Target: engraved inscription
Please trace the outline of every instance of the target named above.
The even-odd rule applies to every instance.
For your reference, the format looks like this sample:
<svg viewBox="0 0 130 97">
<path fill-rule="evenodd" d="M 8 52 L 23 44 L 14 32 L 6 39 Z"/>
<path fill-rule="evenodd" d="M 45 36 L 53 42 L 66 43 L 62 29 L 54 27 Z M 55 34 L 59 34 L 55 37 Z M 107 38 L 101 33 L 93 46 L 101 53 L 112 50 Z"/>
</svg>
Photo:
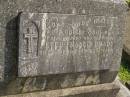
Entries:
<svg viewBox="0 0 130 97">
<path fill-rule="evenodd" d="M 118 21 L 117 17 L 100 16 L 88 15 L 84 15 L 62 14 L 49 13 L 45 13 L 41 14 L 35 14 L 34 13 L 30 20 L 34 20 L 39 21 L 39 32 L 40 30 L 39 37 L 39 41 L 37 41 L 37 46 L 33 45 L 34 41 L 38 36 L 38 35 L 31 30 L 26 33 L 23 30 L 20 34 L 24 33 L 27 36 L 25 36 L 19 40 L 22 42 L 26 39 L 31 42 L 29 43 L 28 41 L 28 48 L 30 48 L 31 49 L 27 49 L 28 53 L 33 52 L 31 53 L 35 52 L 33 48 L 37 49 L 37 65 L 36 63 L 37 68 L 36 69 L 37 73 L 31 73 L 31 71 L 35 69 L 33 69 L 26 66 L 24 68 L 28 71 L 27 67 L 28 68 L 29 68 L 30 73 L 25 74 L 20 71 L 23 69 L 22 65 L 26 61 L 18 61 L 20 62 L 19 67 L 19 76 L 29 76 L 40 75 L 53 74 L 64 73 L 77 72 L 81 72 L 95 70 L 104 70 L 109 69 L 113 62 L 112 58 L 113 58 L 115 36 L 116 37 L 118 36 L 114 31 L 119 28 L 116 25 L 117 19 Z M 24 19 L 28 20 L 29 18 L 28 14 L 24 14 L 22 15 L 21 19 L 25 18 Z M 20 55 L 20 56 L 24 57 L 26 56 L 23 51 Z M 20 27 L 23 28 L 24 25 L 21 23 Z M 33 66 L 35 66 L 29 63 L 27 64 Z M 28 57 L 27 55 L 26 60 Z M 32 62 L 34 61 L 29 61 Z"/>
</svg>

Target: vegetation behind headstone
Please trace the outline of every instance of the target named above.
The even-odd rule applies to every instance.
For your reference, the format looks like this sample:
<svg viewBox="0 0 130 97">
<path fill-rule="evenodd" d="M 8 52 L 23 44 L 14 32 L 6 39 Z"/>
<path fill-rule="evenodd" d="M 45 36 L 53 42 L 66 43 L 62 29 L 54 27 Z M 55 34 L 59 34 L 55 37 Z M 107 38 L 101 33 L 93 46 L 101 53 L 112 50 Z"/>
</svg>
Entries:
<svg viewBox="0 0 130 97">
<path fill-rule="evenodd" d="M 130 8 L 130 0 L 126 0 L 127 3 Z"/>
</svg>

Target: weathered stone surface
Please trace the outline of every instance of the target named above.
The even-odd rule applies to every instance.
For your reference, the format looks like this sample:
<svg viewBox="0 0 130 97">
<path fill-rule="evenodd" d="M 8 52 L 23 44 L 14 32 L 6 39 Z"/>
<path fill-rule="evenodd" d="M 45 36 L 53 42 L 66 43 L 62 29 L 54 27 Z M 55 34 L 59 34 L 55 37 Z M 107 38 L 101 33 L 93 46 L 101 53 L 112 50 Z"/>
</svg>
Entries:
<svg viewBox="0 0 130 97">
<path fill-rule="evenodd" d="M 5 52 L 4 54 L 5 50 L 4 48 L 5 38 L 5 34 L 1 25 L 0 26 L 0 80 L 1 82 L 4 78 L 4 60 Z"/>
<path fill-rule="evenodd" d="M 127 55 L 130 55 L 130 21 L 129 23 L 130 19 L 130 9 L 127 13 L 126 21 L 127 19 L 126 26 L 126 31 L 125 31 L 123 39 L 124 41 L 123 40 L 124 48 L 125 52 L 129 54 Z"/>
<path fill-rule="evenodd" d="M 120 25 L 119 30 L 119 31 L 123 32 L 124 27 L 123 22 L 124 24 L 124 13 L 125 9 L 124 0 L 113 0 L 23 0 L 0 0 L 0 23 L 4 26 L 4 30 L 3 30 L 6 34 L 7 39 L 6 42 L 5 73 L 5 79 L 3 83 L 0 83 L 0 95 L 5 95 L 29 92 L 36 91 L 40 89 L 44 90 L 44 86 L 43 88 L 41 87 L 47 78 L 47 82 L 45 90 L 49 90 L 56 89 L 71 87 L 82 85 L 89 85 L 112 82 L 115 78 L 119 67 L 119 63 L 117 67 L 115 64 L 117 59 L 118 53 L 122 50 L 116 49 L 114 49 L 114 53 L 113 56 L 115 56 L 113 60 L 113 65 L 110 65 L 110 70 L 96 71 L 88 71 L 84 73 L 79 73 L 80 76 L 77 77 L 77 73 L 75 74 L 63 74 L 44 76 L 46 77 L 42 76 L 41 75 L 39 79 L 35 81 L 35 77 L 31 78 L 32 77 L 22 78 L 15 78 L 17 77 L 17 73 L 18 59 L 17 61 L 18 55 L 17 49 L 18 47 L 18 26 L 16 25 L 18 21 L 17 17 L 20 12 L 39 13 L 49 13 L 70 14 L 83 14 L 85 15 L 89 13 L 90 14 L 100 15 L 113 16 L 118 16 L 119 20 L 118 25 Z M 120 41 L 118 41 L 118 37 L 116 37 L 117 41 L 114 43 L 119 45 L 117 46 L 120 46 Z M 81 84 L 77 81 L 75 82 L 76 77 L 78 80 L 82 80 Z M 86 82 L 85 75 L 87 79 L 89 76 L 89 78 Z M 84 84 L 85 82 L 89 84 Z M 26 83 L 26 86 L 23 85 Z M 34 81 L 30 81 L 30 80 L 34 80 Z M 99 83 L 94 83 L 97 82 Z"/>
<path fill-rule="evenodd" d="M 105 71 L 94 71 L 81 73 L 65 74 L 52 75 L 42 76 L 30 78 L 18 78 L 11 81 L 7 84 L 6 83 L 6 88 L 4 89 L 5 86 L 0 86 L 1 87 L 3 88 L 1 89 L 0 90 L 0 95 L 7 95 L 16 94 L 32 92 L 37 91 L 43 90 L 44 91 L 59 89 L 75 87 L 87 85 L 94 85 L 99 84 L 108 83 L 112 82 L 115 78 L 115 77 L 117 74 L 117 72 L 114 72 L 110 71 L 112 72 L 107 71 L 103 70 Z"/>
<path fill-rule="evenodd" d="M 1 0 L 0 5 L 1 3 L 0 10 L 2 12 L 10 12 L 15 13 L 23 11 L 24 12 L 32 12 L 32 13 L 36 12 L 41 13 L 45 12 L 54 13 L 63 13 L 70 14 L 76 11 L 77 14 L 88 14 L 104 15 L 118 15 L 125 11 L 125 7 L 127 7 L 123 5 L 125 4 L 124 2 L 126 1 L 120 0 L 48 0 L 50 1 L 46 0 L 29 0 L 13 0 L 9 1 Z M 87 5 L 89 6 L 86 6 Z"/>
<path fill-rule="evenodd" d="M 3 30 L 2 30 L 4 34 L 4 45 L 5 43 L 4 48 L 4 56 L 2 56 L 4 59 L 4 80 L 5 82 L 8 81 L 16 76 L 17 68 L 17 61 L 18 57 L 17 55 L 18 51 L 17 53 L 18 48 L 17 50 L 18 44 L 18 37 L 17 39 L 18 33 L 17 31 L 18 27 L 17 25 L 18 19 L 17 20 L 18 16 L 11 15 L 8 13 L 4 13 L 6 14 L 1 14 L 1 18 L 0 20 Z M 10 17 L 11 16 L 13 17 Z"/>
<path fill-rule="evenodd" d="M 120 86 L 120 90 L 118 94 L 117 93 L 117 97 L 130 97 L 130 93 L 128 88 L 123 84 L 119 81 L 119 79 L 115 82 Z"/>
<path fill-rule="evenodd" d="M 116 41 L 121 41 L 121 36 L 122 38 L 121 32 L 117 32 L 119 29 L 119 25 L 117 26 L 119 22 L 119 17 L 104 16 L 86 15 L 63 14 L 47 13 L 40 14 L 30 13 L 29 14 L 23 13 L 20 18 L 20 24 L 19 51 L 19 76 L 21 77 L 34 76 L 50 74 L 68 73 L 73 72 L 79 72 L 97 70 L 103 70 L 110 69 L 110 65 L 113 65 L 113 59 L 116 58 L 114 65 L 118 65 L 120 60 L 119 58 L 122 56 L 118 56 L 117 57 L 113 56 L 114 50 L 115 49 L 119 49 L 123 48 L 121 44 L 117 46 Z M 117 52 L 118 55 L 122 52 Z"/>
<path fill-rule="evenodd" d="M 47 80 L 46 77 L 41 77 L 43 78 L 40 77 L 36 77 L 38 78 L 30 78 L 26 79 L 25 84 L 24 82 L 24 86 L 22 90 L 23 93 L 35 91 L 39 91 L 37 90 L 41 91 L 39 90 L 45 90 L 47 84 Z"/>
<path fill-rule="evenodd" d="M 91 86 L 86 86 L 71 88 L 56 90 L 48 91 L 38 92 L 25 94 L 15 95 L 1 96 L 2 97 L 116 97 L 117 92 L 118 94 L 119 88 L 116 84 L 110 83 L 112 84 L 106 84 Z"/>
<path fill-rule="evenodd" d="M 15 16 L 5 12 L 4 14 L 0 12 L 0 51 L 1 49 L 0 54 L 0 65 L 2 65 L 1 69 L 2 67 L 3 69 L 2 68 L 3 73 L 2 74 L 3 78 L 5 81 L 13 77 L 14 76 L 11 76 L 15 74 L 13 73 L 17 71 L 16 67 L 17 68 L 16 64 L 17 56 L 17 41 L 18 43 L 17 38 L 18 40 L 17 35 L 17 16 Z"/>
<path fill-rule="evenodd" d="M 7 46 L 6 58 L 5 75 L 6 80 L 12 80 L 12 77 L 16 77 L 17 73 L 16 75 L 17 69 L 16 71 L 17 65 L 17 49 L 15 48 L 19 47 L 17 45 L 18 40 L 17 35 L 17 26 L 12 26 L 11 27 L 12 23 L 17 24 L 17 19 L 14 20 L 13 18 L 17 17 L 19 12 L 24 11 L 22 12 L 42 13 L 49 12 L 49 13 L 53 12 L 53 13 L 72 14 L 72 13 L 79 14 L 90 14 L 112 16 L 118 16 L 120 20 L 121 18 L 123 21 L 123 16 L 122 18 L 123 13 L 125 10 L 125 5 L 123 1 L 124 0 L 119 1 L 119 0 L 112 1 L 112 0 L 103 1 L 103 0 L 65 0 L 36 0 L 24 0 L 26 1 L 20 0 L 13 0 L 9 1 L 1 0 L 0 3 L 0 21 L 1 25 L 3 25 L 5 32 L 9 37 L 7 38 L 8 40 L 6 44 Z M 119 49 L 116 49 L 114 50 L 115 54 L 115 58 L 112 60 L 118 60 L 120 59 L 115 59 L 118 55 Z M 110 71 L 116 71 L 119 69 L 117 68 L 113 68 L 113 65 L 111 65 Z M 119 30 L 123 32 L 121 28 L 125 28 L 120 24 L 124 22 L 120 21 L 118 24 L 120 25 L 120 29 Z M 119 44 L 120 46 L 120 41 L 116 41 L 115 44 Z M 119 67 L 119 64 L 118 66 L 114 65 L 114 67 Z M 6 31 L 7 27 L 9 30 Z M 118 39 L 117 37 L 116 39 Z M 89 6 L 86 6 L 87 5 Z M 14 56 L 16 57 L 13 57 Z"/>
</svg>

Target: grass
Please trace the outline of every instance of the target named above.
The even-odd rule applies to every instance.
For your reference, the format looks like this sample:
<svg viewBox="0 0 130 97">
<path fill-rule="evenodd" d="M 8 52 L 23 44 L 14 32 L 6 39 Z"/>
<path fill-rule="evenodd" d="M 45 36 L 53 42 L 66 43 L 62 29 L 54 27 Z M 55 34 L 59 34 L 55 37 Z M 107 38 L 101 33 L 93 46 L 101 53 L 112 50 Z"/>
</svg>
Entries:
<svg viewBox="0 0 130 97">
<path fill-rule="evenodd" d="M 120 79 L 123 83 L 128 82 L 130 82 L 130 56 L 124 51 L 123 50 L 122 60 L 120 70 L 118 76 L 119 74 Z"/>
<path fill-rule="evenodd" d="M 128 55 L 123 49 L 122 60 L 120 70 L 118 76 L 119 74 L 120 79 L 123 83 L 130 82 L 130 55 Z M 130 0 L 125 0 L 127 3 L 130 8 Z"/>
<path fill-rule="evenodd" d="M 130 0 L 126 0 L 127 3 L 130 3 Z"/>
<path fill-rule="evenodd" d="M 129 69 L 128 65 L 121 65 L 119 73 L 119 78 L 120 76 L 121 81 L 123 81 L 123 83 L 128 82 L 130 82 L 130 67 Z"/>
<path fill-rule="evenodd" d="M 127 3 L 130 8 L 130 0 L 125 0 Z"/>
</svg>

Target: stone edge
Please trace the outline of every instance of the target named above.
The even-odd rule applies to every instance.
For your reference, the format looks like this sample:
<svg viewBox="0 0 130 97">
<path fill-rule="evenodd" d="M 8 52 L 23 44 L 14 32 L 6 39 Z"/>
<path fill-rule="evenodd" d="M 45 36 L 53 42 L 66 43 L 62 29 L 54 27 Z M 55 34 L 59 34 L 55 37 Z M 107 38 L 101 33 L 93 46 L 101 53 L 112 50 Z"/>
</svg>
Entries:
<svg viewBox="0 0 130 97">
<path fill-rule="evenodd" d="M 102 84 L 90 86 L 83 86 L 79 87 L 71 88 L 56 90 L 49 91 L 37 92 L 24 94 L 12 95 L 4 96 L 0 96 L 1 97 L 38 97 L 36 96 L 45 97 L 52 97 L 53 94 L 53 97 L 64 97 L 69 96 L 82 94 L 86 94 L 94 92 L 94 93 L 99 92 L 106 91 L 110 91 L 114 94 L 113 95 L 118 93 L 118 92 L 120 89 L 118 85 L 114 83 L 108 83 L 106 84 Z"/>
</svg>

